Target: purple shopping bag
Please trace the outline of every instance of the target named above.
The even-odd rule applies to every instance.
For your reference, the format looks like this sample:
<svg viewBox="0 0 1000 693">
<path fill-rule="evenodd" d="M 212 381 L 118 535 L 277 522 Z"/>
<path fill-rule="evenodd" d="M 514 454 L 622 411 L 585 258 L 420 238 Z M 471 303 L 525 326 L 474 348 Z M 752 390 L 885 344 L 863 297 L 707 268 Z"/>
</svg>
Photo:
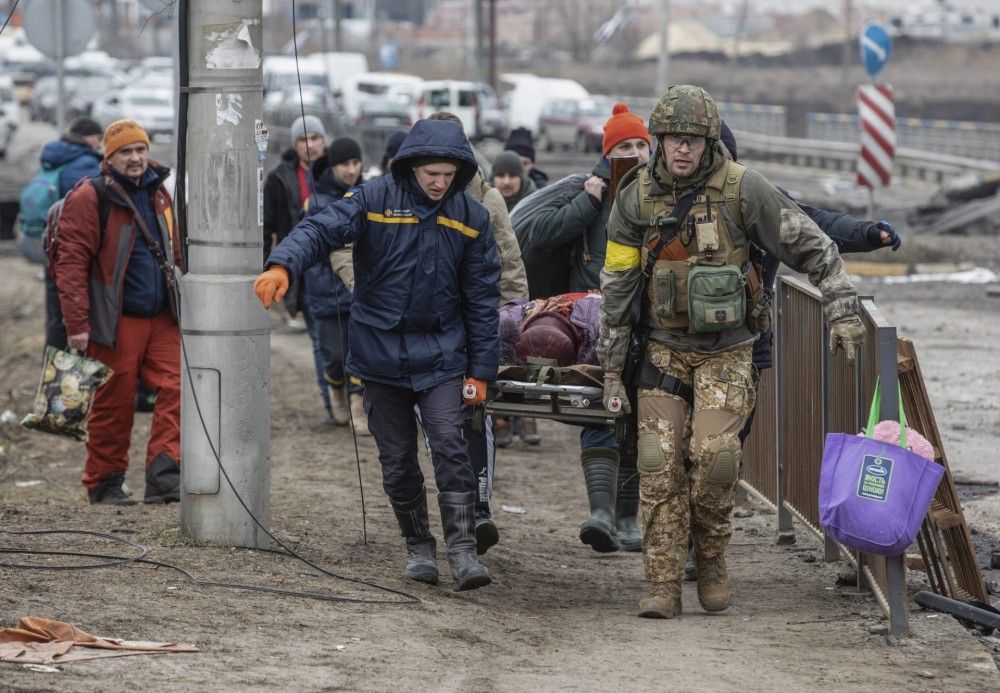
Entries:
<svg viewBox="0 0 1000 693">
<path fill-rule="evenodd" d="M 828 534 L 843 545 L 869 553 L 889 556 L 903 553 L 916 537 L 944 472 L 944 467 L 906 449 L 906 422 L 901 397 L 899 404 L 901 438 L 899 446 L 870 438 L 878 420 L 879 392 L 877 383 L 865 437 L 840 433 L 827 434 L 822 462 L 819 490 L 820 523 Z"/>
</svg>

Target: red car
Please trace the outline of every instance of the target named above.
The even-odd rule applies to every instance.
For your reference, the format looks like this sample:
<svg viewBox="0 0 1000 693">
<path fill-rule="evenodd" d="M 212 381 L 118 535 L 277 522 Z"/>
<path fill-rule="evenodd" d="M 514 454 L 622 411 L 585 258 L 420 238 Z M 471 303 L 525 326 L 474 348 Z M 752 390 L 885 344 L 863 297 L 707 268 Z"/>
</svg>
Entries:
<svg viewBox="0 0 1000 693">
<path fill-rule="evenodd" d="M 590 96 L 582 99 L 554 99 L 546 103 L 539 117 L 538 136 L 537 141 L 539 148 L 550 151 L 558 148 L 583 152 L 600 152 L 602 147 L 603 126 L 612 113 L 613 102 L 610 98 Z"/>
</svg>

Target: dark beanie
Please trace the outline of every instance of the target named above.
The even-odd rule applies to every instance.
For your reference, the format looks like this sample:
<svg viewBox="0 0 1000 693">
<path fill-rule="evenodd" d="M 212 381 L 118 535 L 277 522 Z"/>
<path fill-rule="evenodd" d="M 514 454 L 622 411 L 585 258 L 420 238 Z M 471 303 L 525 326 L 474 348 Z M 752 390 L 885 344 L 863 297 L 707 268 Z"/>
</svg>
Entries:
<svg viewBox="0 0 1000 693">
<path fill-rule="evenodd" d="M 734 162 L 738 161 L 738 152 L 735 137 L 733 132 L 726 122 L 723 120 L 721 124 L 721 130 L 720 139 L 730 154 Z"/>
<path fill-rule="evenodd" d="M 491 172 L 491 178 L 497 175 L 502 174 L 523 175 L 523 167 L 518 153 L 510 150 L 503 151 L 494 159 Z"/>
<path fill-rule="evenodd" d="M 385 148 L 385 158 L 389 160 L 393 159 L 396 155 L 402 143 L 405 140 L 407 132 L 403 131 L 395 131 L 387 138 Z"/>
<path fill-rule="evenodd" d="M 352 159 L 361 159 L 362 155 L 360 145 L 354 139 L 347 137 L 342 137 L 334 140 L 327 146 L 326 154 L 328 161 L 328 165 L 331 167 L 341 164 Z"/>
<path fill-rule="evenodd" d="M 528 157 L 534 162 L 535 160 L 535 151 L 530 130 L 523 127 L 518 127 L 511 131 L 504 144 L 504 149 L 516 152 L 518 155 Z"/>
<path fill-rule="evenodd" d="M 93 136 L 103 136 L 104 132 L 104 128 L 93 119 L 86 117 L 80 117 L 72 122 L 69 128 L 69 133 L 82 137 Z"/>
</svg>

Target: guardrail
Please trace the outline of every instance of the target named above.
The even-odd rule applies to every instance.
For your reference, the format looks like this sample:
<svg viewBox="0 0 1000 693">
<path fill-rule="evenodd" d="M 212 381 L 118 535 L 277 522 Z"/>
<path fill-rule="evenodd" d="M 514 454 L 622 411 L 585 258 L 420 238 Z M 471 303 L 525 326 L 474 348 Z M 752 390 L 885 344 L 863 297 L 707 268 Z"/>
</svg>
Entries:
<svg viewBox="0 0 1000 693">
<path fill-rule="evenodd" d="M 777 137 L 742 131 L 736 133 L 741 161 L 764 162 L 776 163 L 789 166 L 852 173 L 857 169 L 858 145 L 844 142 L 829 142 L 805 139 Z M 983 172 L 1000 170 L 1000 162 L 992 162 L 904 148 L 897 149 L 893 175 L 898 178 L 940 184 L 950 178 L 972 172 Z"/>
</svg>

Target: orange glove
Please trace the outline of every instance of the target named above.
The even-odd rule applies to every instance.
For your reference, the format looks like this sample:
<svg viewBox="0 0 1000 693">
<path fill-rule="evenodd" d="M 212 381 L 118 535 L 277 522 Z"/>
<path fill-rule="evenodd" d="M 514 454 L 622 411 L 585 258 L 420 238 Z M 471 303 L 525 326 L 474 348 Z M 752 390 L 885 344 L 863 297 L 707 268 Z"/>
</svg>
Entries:
<svg viewBox="0 0 1000 693">
<path fill-rule="evenodd" d="M 276 265 L 269 268 L 259 275 L 254 284 L 254 291 L 256 295 L 263 304 L 265 309 L 269 309 L 273 301 L 280 301 L 285 295 L 289 287 L 290 282 L 287 269 Z"/>
<path fill-rule="evenodd" d="M 467 405 L 474 406 L 483 403 L 486 399 L 487 385 L 486 381 L 479 379 L 469 377 L 464 380 L 463 385 L 463 403 Z M 471 390 L 473 387 L 475 390 L 475 396 L 471 398 L 466 397 L 466 389 Z"/>
</svg>

